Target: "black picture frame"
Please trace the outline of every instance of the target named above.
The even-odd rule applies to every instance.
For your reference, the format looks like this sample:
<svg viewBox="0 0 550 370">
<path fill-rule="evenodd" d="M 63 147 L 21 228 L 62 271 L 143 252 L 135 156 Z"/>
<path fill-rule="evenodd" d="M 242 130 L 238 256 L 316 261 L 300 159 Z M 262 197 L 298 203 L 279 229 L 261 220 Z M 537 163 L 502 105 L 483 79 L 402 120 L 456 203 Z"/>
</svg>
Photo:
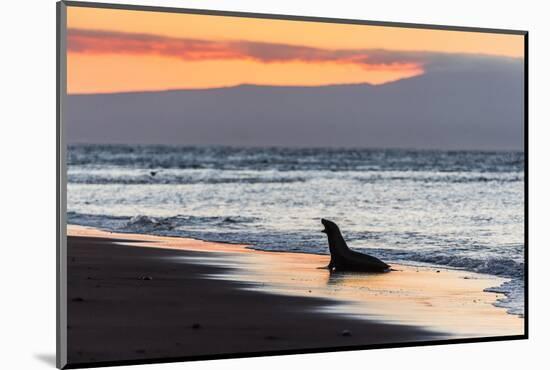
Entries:
<svg viewBox="0 0 550 370">
<path fill-rule="evenodd" d="M 500 29 L 379 21 L 273 14 L 196 9 L 94 2 L 60 1 L 56 3 L 57 51 L 56 74 L 56 130 L 57 134 L 56 155 L 56 288 L 57 295 L 56 326 L 56 366 L 61 369 L 146 364 L 269 356 L 374 349 L 425 346 L 519 340 L 524 340 L 529 338 L 529 224 L 529 119 L 528 59 L 529 32 L 524 30 Z M 213 355 L 176 357 L 157 359 L 123 360 L 73 364 L 67 364 L 67 284 L 66 205 L 67 177 L 65 128 L 63 121 L 63 105 L 67 95 L 66 84 L 66 7 L 78 7 L 189 14 L 230 17 L 299 21 L 407 28 L 520 35 L 524 37 L 524 122 L 523 126 L 524 154 L 524 295 L 524 334 L 517 335 L 438 340 L 417 342 L 331 347 L 244 353 L 222 353 Z"/>
</svg>

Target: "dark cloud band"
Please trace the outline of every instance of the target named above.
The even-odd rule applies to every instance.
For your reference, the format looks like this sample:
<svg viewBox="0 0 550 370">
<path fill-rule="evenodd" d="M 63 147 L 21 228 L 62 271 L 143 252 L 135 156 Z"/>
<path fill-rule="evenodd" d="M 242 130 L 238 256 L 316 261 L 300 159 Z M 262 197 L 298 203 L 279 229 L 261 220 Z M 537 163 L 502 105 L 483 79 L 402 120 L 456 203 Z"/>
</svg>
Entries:
<svg viewBox="0 0 550 370">
<path fill-rule="evenodd" d="M 192 61 L 203 60 L 232 60 L 245 59 L 265 63 L 283 63 L 290 62 L 354 64 L 373 69 L 389 69 L 420 68 L 425 62 L 423 56 L 417 53 L 399 53 L 383 50 L 354 49 L 344 50 L 333 50 L 285 44 L 244 41 L 216 41 L 185 38 L 176 38 L 155 35 L 79 29 L 68 29 L 68 50 L 75 53 L 104 54 L 158 55 Z"/>
<path fill-rule="evenodd" d="M 470 64 L 474 62 L 490 62 L 496 59 L 506 59 L 519 61 L 521 59 L 467 54 L 458 54 L 417 51 L 394 51 L 382 49 L 326 49 L 278 43 L 255 42 L 249 41 L 218 41 L 187 38 L 179 38 L 147 34 L 81 29 L 70 28 L 68 32 L 68 51 L 76 53 L 105 54 L 157 55 L 190 61 L 213 60 L 251 60 L 263 63 L 287 63 L 291 62 L 348 64 L 357 65 L 367 69 L 400 70 L 413 69 L 444 68 L 448 65 Z"/>
</svg>

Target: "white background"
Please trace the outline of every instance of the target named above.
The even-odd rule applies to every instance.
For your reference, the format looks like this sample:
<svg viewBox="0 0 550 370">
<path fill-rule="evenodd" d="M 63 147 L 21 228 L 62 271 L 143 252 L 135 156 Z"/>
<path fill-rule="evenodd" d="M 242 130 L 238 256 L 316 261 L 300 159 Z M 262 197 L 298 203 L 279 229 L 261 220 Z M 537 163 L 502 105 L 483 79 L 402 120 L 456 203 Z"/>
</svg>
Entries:
<svg viewBox="0 0 550 370">
<path fill-rule="evenodd" d="M 0 223 L 1 345 L 0 367 L 6 369 L 28 369 L 53 368 L 55 349 L 55 58 L 55 0 L 11 1 L 3 2 L 0 22 L 2 42 L 1 46 L 0 111 L 1 136 L 0 149 Z M 533 364 L 535 368 L 547 367 L 549 319 L 548 262 L 550 246 L 544 233 L 549 229 L 546 209 L 549 205 L 548 164 L 548 118 L 549 29 L 550 19 L 544 1 L 396 0 L 372 1 L 239 0 L 163 1 L 159 0 L 139 1 L 126 0 L 135 4 L 346 18 L 497 28 L 525 29 L 530 31 L 529 83 L 530 107 L 530 213 L 530 340 L 523 341 L 454 345 L 292 356 L 137 366 L 133 369 L 273 369 L 303 367 L 326 369 L 408 368 L 413 369 L 521 369 Z"/>
</svg>

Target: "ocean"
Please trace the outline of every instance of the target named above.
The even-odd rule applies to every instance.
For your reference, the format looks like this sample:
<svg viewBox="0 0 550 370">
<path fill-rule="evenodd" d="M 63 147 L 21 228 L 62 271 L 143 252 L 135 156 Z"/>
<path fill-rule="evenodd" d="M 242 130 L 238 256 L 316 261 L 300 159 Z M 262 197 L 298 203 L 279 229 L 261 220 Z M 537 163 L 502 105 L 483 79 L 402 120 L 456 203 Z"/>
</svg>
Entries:
<svg viewBox="0 0 550 370">
<path fill-rule="evenodd" d="M 508 278 L 508 282 L 489 290 L 506 294 L 497 304 L 507 309 L 510 314 L 524 315 L 524 152 L 441 151 L 382 149 L 320 149 L 200 147 L 102 145 L 69 145 L 68 152 L 67 210 L 69 223 L 116 231 L 188 237 L 204 240 L 248 244 L 254 249 L 329 254 L 320 219 L 327 218 L 337 223 L 351 248 L 370 253 L 390 262 L 436 266 L 472 271 Z"/>
</svg>

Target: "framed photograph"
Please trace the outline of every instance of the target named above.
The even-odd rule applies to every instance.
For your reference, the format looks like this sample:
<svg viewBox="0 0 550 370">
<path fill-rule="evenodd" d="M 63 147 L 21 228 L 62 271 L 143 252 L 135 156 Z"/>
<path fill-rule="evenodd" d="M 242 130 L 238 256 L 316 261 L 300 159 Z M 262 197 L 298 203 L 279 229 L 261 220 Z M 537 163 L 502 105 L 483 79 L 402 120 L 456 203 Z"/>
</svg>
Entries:
<svg viewBox="0 0 550 370">
<path fill-rule="evenodd" d="M 58 45 L 57 330 L 57 367 L 70 368 L 520 339 L 527 339 L 527 31 L 399 23 L 64 1 L 57 4 Z"/>
</svg>

